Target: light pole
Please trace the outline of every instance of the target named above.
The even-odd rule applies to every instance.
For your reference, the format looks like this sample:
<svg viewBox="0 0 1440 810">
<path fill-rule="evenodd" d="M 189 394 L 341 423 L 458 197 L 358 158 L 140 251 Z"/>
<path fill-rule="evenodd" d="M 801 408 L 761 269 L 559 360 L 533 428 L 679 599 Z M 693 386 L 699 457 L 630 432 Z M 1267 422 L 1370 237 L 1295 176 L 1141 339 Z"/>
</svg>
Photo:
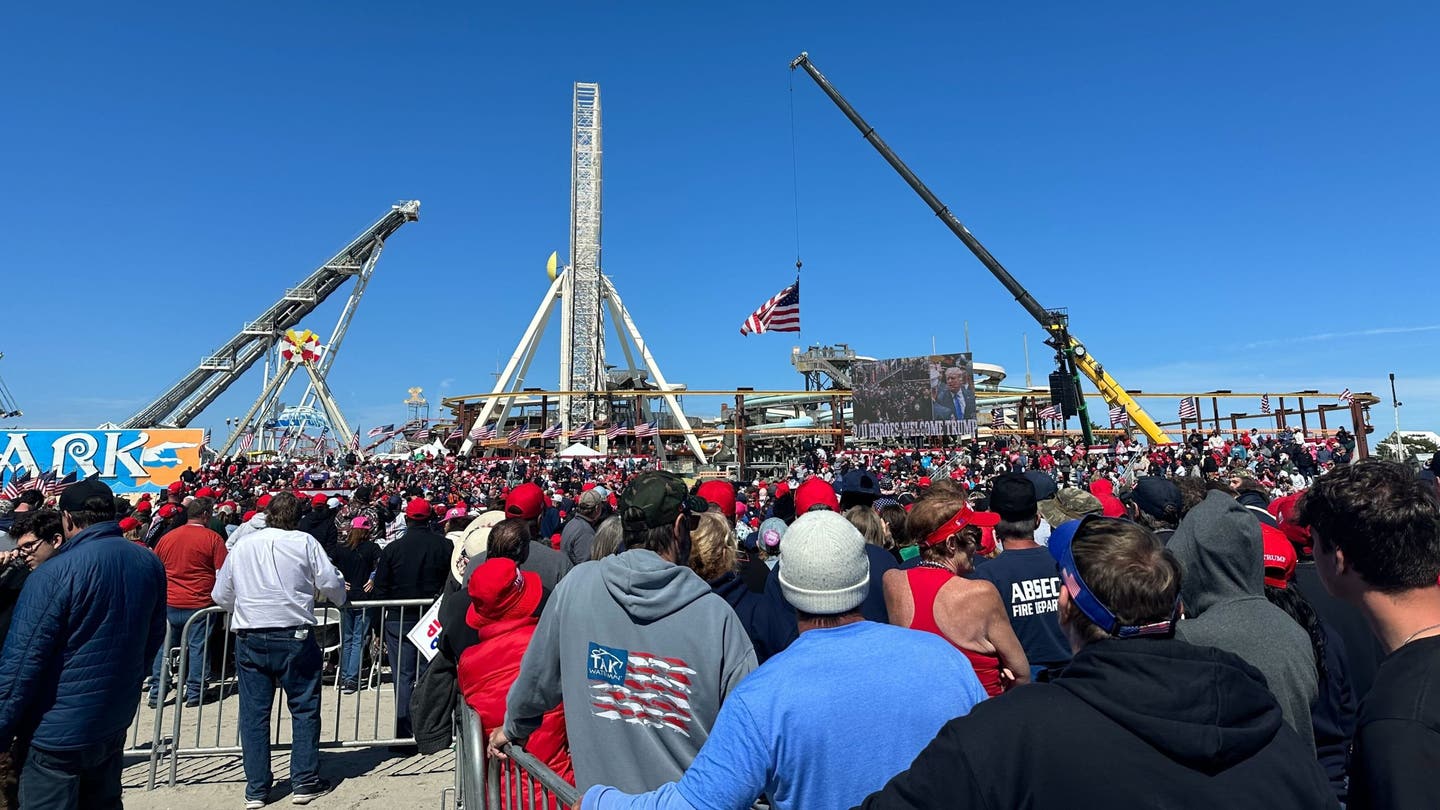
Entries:
<svg viewBox="0 0 1440 810">
<path fill-rule="evenodd" d="M 1402 463 L 1408 463 L 1408 457 L 1400 430 L 1400 424 L 1399 409 L 1403 404 L 1397 398 L 1394 373 L 1389 373 L 1390 386 L 1392 390 L 1392 408 L 1394 413 L 1395 423 L 1395 437 L 1398 459 Z"/>
</svg>

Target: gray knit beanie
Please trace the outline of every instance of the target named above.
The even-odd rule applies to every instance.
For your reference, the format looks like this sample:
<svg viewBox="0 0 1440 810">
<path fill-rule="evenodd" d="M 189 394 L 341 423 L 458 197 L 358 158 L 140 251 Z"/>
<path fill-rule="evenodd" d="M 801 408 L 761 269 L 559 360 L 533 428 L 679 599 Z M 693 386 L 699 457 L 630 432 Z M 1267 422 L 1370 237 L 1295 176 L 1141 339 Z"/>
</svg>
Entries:
<svg viewBox="0 0 1440 810">
<path fill-rule="evenodd" d="M 782 593 L 788 602 L 799 611 L 816 615 L 839 615 L 860 606 L 868 591 L 870 572 L 864 538 L 849 520 L 834 512 L 817 511 L 802 514 L 784 534 L 783 551 L 777 572 Z"/>
</svg>

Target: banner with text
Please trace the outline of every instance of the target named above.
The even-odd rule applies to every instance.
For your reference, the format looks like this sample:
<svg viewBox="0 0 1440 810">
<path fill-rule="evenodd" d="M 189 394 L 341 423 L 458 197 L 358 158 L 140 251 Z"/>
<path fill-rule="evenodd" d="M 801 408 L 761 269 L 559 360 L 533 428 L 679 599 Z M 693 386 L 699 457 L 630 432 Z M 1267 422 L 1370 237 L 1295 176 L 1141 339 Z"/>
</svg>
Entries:
<svg viewBox="0 0 1440 810">
<path fill-rule="evenodd" d="M 82 479 L 98 474 L 116 494 L 162 491 L 188 468 L 197 469 L 201 466 L 200 449 L 205 437 L 202 429 L 118 429 L 43 430 L 14 430 L 6 432 L 3 449 L 0 453 L 0 486 L 28 470 L 32 478 L 52 470 L 62 479 L 73 471 Z"/>
<path fill-rule="evenodd" d="M 976 408 L 971 356 L 968 352 L 859 362 L 852 366 L 854 435 L 861 439 L 882 439 L 936 436 L 974 437 L 977 431 Z"/>
</svg>

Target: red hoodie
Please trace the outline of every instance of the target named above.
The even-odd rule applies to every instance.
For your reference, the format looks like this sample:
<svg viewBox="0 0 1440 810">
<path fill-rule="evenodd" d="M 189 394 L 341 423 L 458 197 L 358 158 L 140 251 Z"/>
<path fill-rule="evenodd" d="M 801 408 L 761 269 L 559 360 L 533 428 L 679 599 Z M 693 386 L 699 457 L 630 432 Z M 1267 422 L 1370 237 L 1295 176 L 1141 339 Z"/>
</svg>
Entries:
<svg viewBox="0 0 1440 810">
<path fill-rule="evenodd" d="M 1099 479 L 1089 484 L 1089 491 L 1101 502 L 1104 517 L 1121 517 L 1126 514 L 1126 510 L 1122 502 L 1113 495 L 1113 484 L 1107 479 Z"/>
</svg>

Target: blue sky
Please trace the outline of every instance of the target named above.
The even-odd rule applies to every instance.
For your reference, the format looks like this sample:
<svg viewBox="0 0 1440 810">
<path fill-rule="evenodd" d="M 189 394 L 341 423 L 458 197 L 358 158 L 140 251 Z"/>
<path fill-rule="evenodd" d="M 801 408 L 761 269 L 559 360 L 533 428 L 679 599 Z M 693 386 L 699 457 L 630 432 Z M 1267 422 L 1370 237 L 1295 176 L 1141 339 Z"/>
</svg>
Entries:
<svg viewBox="0 0 1440 810">
<path fill-rule="evenodd" d="M 1074 331 L 1127 388 L 1317 389 L 1387 392 L 1386 372 L 1399 375 L 1406 428 L 1440 428 L 1434 235 L 1440 232 L 1439 75 L 1432 50 L 1440 12 L 1426 4 L 1310 4 L 1282 9 L 1245 4 L 908 4 L 578 4 L 350 4 L 27 4 L 9 9 L 0 52 L 4 105 L 0 118 L 0 265 L 11 304 L 0 372 L 26 412 L 26 426 L 80 427 L 123 418 L 152 398 L 399 199 L 421 199 L 423 216 L 391 239 L 330 380 L 349 418 L 366 426 L 404 418 L 405 389 L 418 384 L 432 397 L 488 389 L 544 291 L 544 257 L 567 249 L 571 82 L 601 83 L 605 126 L 604 262 L 669 377 L 694 387 L 800 387 L 788 358 L 791 345 L 845 341 L 875 357 L 962 350 L 967 321 L 975 356 L 1023 377 L 1022 334 L 1029 334 L 1036 379 L 1044 376 L 1038 329 L 805 77 L 785 66 L 802 49 L 1043 305 L 1069 307 Z M 804 333 L 741 337 L 737 326 L 753 307 L 792 280 L 796 239 L 790 127 L 792 97 L 798 147 Z M 255 370 L 200 418 L 205 427 L 242 412 L 261 387 Z M 557 379 L 553 332 L 527 384 L 550 387 Z M 338 297 L 304 325 L 328 335 L 338 313 Z M 1374 411 L 1378 439 L 1393 423 L 1388 405 Z"/>
</svg>

